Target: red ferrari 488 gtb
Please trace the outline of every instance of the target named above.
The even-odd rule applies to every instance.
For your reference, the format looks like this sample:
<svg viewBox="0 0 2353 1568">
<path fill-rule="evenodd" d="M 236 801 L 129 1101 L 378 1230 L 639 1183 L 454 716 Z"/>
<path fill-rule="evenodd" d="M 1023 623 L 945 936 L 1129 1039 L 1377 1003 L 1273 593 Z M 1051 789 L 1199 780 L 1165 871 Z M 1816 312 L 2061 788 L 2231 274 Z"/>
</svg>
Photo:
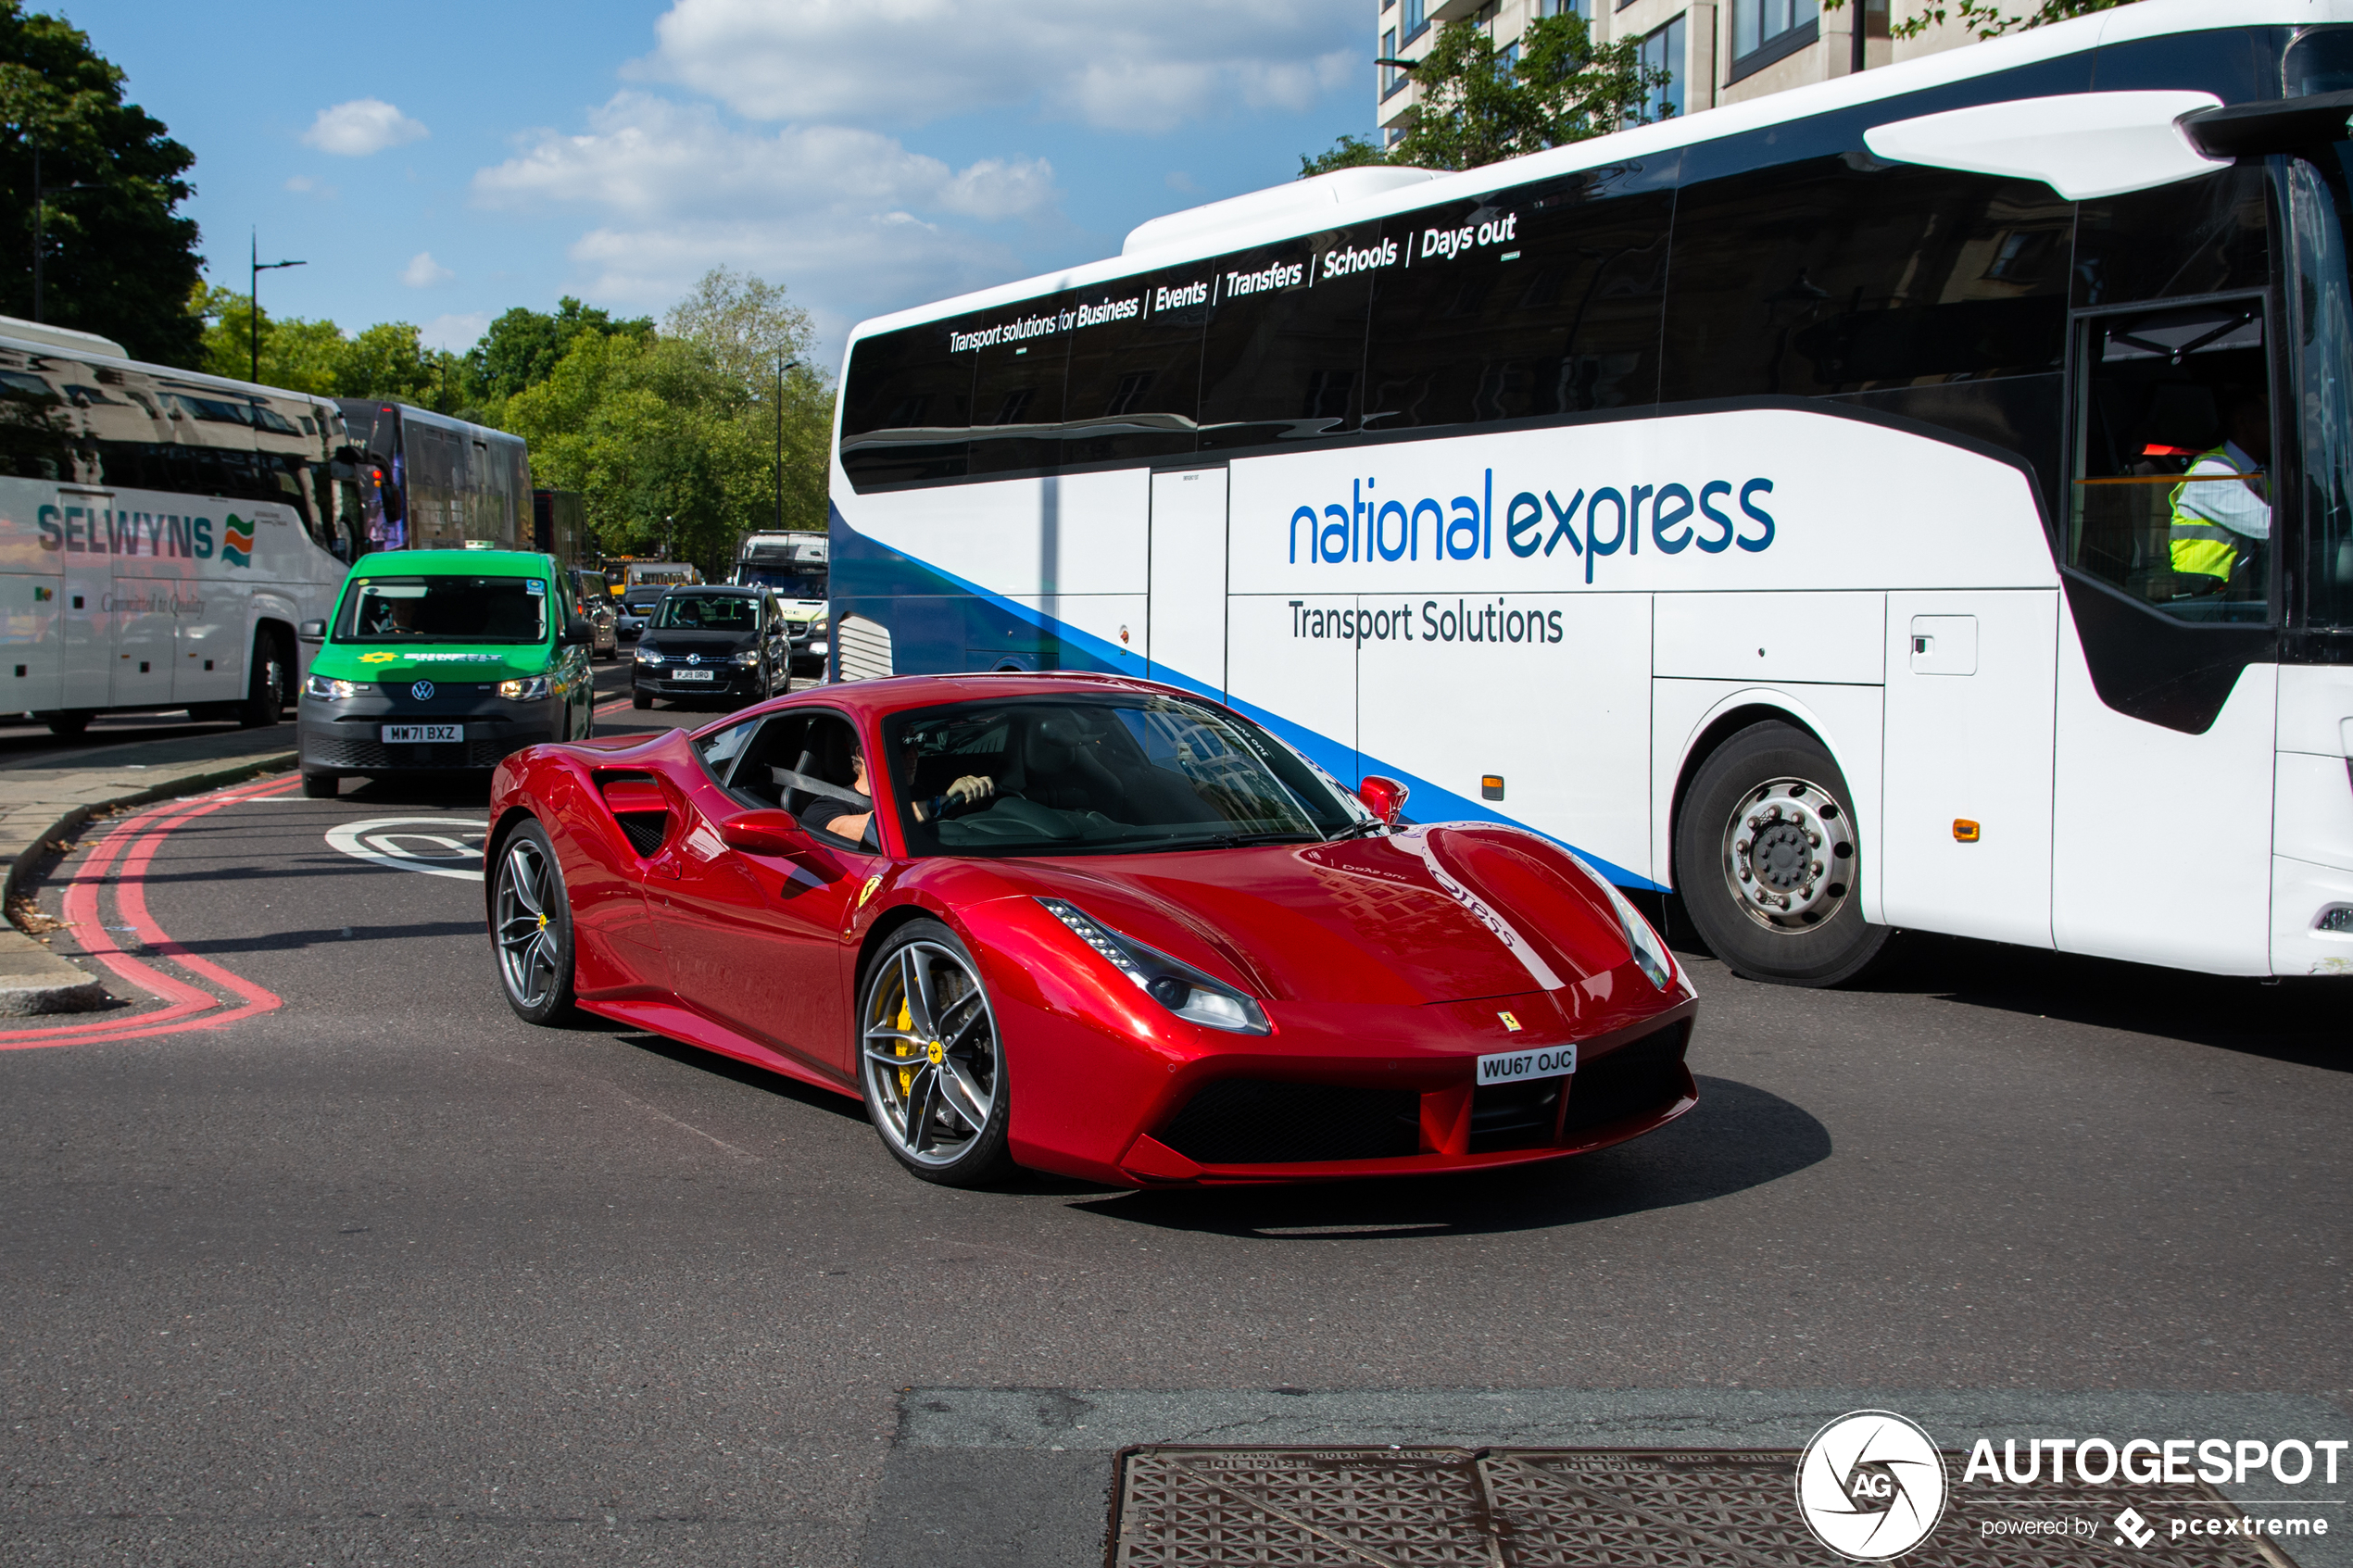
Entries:
<svg viewBox="0 0 2353 1568">
<path fill-rule="evenodd" d="M 546 1022 L 573 1006 L 862 1098 L 887 1148 L 917 1176 L 961 1185 L 1024 1166 L 1130 1185 L 1277 1181 L 1457 1170 L 1548 1160 L 1622 1141 L 1664 1124 L 1696 1103 L 1684 1055 L 1696 1003 L 1685 976 L 1642 915 L 1581 859 L 1540 835 L 1491 824 L 1399 825 L 1403 787 L 1371 777 L 1353 795 L 1260 726 L 1212 702 L 1156 684 L 1108 677 L 994 674 L 900 678 L 810 689 L 698 730 L 532 746 L 498 766 L 484 863 L 491 940 L 506 996 L 523 1019 Z"/>
</svg>

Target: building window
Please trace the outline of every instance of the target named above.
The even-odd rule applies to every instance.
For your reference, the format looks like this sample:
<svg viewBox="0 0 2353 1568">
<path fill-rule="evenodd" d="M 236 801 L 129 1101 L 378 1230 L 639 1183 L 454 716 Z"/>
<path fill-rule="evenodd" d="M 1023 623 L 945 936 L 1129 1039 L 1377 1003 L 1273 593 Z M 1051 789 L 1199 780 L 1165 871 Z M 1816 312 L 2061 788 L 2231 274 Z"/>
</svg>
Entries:
<svg viewBox="0 0 2353 1568">
<path fill-rule="evenodd" d="M 1521 45 L 1519 41 L 1515 41 L 1499 51 L 1497 57 L 1504 71 L 1507 74 L 1515 71 L 1521 54 Z"/>
<path fill-rule="evenodd" d="M 1384 147 L 1393 148 L 1402 142 L 1405 134 L 1405 127 L 1399 124 L 1384 128 Z"/>
<path fill-rule="evenodd" d="M 1818 33 L 1818 0 L 1733 0 L 1731 13 L 1731 66 L 1729 79 L 1736 81 L 1814 43 Z"/>
<path fill-rule="evenodd" d="M 1401 27 L 1404 43 L 1411 45 L 1429 26 L 1426 14 L 1427 0 L 1403 0 L 1403 9 Z"/>
<path fill-rule="evenodd" d="M 1591 0 L 1536 0 L 1535 14 L 1540 17 L 1573 16 L 1591 21 Z"/>
<path fill-rule="evenodd" d="M 1686 18 L 1679 16 L 1642 38 L 1638 50 L 1641 66 L 1649 69 L 1661 69 L 1670 73 L 1665 84 L 1649 88 L 1640 108 L 1636 122 L 1647 122 L 1682 114 L 1685 108 L 1684 70 L 1686 56 Z"/>
<path fill-rule="evenodd" d="M 1394 65 L 1383 64 L 1380 68 L 1380 97 L 1385 100 L 1398 92 L 1404 86 L 1408 79 L 1407 73 Z M 1384 61 L 1397 59 L 1397 32 L 1393 28 L 1381 33 L 1380 55 Z"/>
</svg>

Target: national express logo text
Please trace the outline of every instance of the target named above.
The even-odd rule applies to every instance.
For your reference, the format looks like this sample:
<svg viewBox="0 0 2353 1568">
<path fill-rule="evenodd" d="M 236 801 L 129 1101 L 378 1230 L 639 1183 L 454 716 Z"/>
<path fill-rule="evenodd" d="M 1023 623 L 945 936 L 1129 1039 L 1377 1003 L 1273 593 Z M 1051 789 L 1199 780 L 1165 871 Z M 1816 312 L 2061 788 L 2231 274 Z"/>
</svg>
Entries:
<svg viewBox="0 0 2353 1568">
<path fill-rule="evenodd" d="M 1600 559 L 1621 553 L 1637 557 L 1646 548 L 1669 557 L 1695 547 L 1704 553 L 1762 552 L 1774 543 L 1777 523 L 1761 501 L 1775 488 L 1771 480 L 1757 476 L 1737 483 L 1724 480 L 1571 489 L 1565 500 L 1555 490 L 1516 492 L 1504 503 L 1501 543 L 1513 558 L 1552 557 L 1563 547 L 1582 560 L 1584 581 L 1592 583 Z M 1288 559 L 1318 563 L 1492 559 L 1497 543 L 1494 470 L 1485 470 L 1478 495 L 1381 498 L 1372 477 L 1352 483 L 1352 501 L 1298 505 L 1289 520 Z"/>
</svg>

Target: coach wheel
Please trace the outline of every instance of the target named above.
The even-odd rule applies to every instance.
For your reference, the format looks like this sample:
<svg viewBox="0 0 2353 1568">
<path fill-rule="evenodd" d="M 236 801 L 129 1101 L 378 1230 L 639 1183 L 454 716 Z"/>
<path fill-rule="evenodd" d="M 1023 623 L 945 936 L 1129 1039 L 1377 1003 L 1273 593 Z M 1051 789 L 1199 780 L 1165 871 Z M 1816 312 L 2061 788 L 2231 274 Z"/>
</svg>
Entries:
<svg viewBox="0 0 2353 1568">
<path fill-rule="evenodd" d="M 54 735 L 69 738 L 79 736 L 85 731 L 93 716 L 90 712 L 67 712 L 52 715 L 45 721 Z"/>
<path fill-rule="evenodd" d="M 1001 1045 L 989 1004 L 965 947 L 944 924 L 924 919 L 902 928 L 874 960 L 865 980 L 859 1014 L 864 1099 L 872 1121 L 891 1152 L 916 1176 L 943 1185 L 967 1186 L 1000 1178 L 1013 1168 L 1007 1148 L 1008 1093 Z"/>
<path fill-rule="evenodd" d="M 307 798 L 334 798 L 338 797 L 341 780 L 339 774 L 329 771 L 304 771 L 300 776 L 301 792 Z"/>
<path fill-rule="evenodd" d="M 247 728 L 270 727 L 281 722 L 287 694 L 285 662 L 276 636 L 265 632 L 257 640 L 248 696 L 239 714 L 240 724 Z"/>
<path fill-rule="evenodd" d="M 1891 932 L 1864 921 L 1859 899 L 1860 846 L 1845 781 L 1833 759 L 1816 738 L 1788 722 L 1765 721 L 1739 731 L 1707 758 L 1687 792 L 1675 829 L 1676 882 L 1688 913 L 1709 947 L 1735 972 L 1751 979 L 1809 986 L 1834 985 L 1856 977 L 1881 953 Z"/>
<path fill-rule="evenodd" d="M 503 990 L 512 1010 L 528 1022 L 547 1023 L 568 1012 L 573 1000 L 573 952 L 572 922 L 562 875 L 549 839 L 537 822 L 525 823 L 509 838 L 499 856 L 492 901 L 493 933 Z"/>
<path fill-rule="evenodd" d="M 648 709 L 653 708 L 653 699 L 648 696 L 641 692 L 632 692 L 632 708 L 640 710 Z"/>
</svg>

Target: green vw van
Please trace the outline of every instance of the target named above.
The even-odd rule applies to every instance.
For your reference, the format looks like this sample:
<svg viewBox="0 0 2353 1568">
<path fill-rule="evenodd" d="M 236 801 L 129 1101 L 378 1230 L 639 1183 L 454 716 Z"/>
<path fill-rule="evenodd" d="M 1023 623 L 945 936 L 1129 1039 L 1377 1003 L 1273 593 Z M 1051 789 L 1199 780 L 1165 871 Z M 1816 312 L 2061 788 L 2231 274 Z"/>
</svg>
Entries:
<svg viewBox="0 0 2353 1568">
<path fill-rule="evenodd" d="M 585 737 L 591 729 L 594 696 L 589 626 L 572 612 L 558 568 L 546 554 L 465 549 L 371 553 L 351 568 L 332 621 L 304 623 L 301 640 L 319 645 L 302 687 L 298 711 L 298 764 L 305 795 L 317 798 L 336 795 L 342 776 L 486 768 L 528 745 Z"/>
</svg>

